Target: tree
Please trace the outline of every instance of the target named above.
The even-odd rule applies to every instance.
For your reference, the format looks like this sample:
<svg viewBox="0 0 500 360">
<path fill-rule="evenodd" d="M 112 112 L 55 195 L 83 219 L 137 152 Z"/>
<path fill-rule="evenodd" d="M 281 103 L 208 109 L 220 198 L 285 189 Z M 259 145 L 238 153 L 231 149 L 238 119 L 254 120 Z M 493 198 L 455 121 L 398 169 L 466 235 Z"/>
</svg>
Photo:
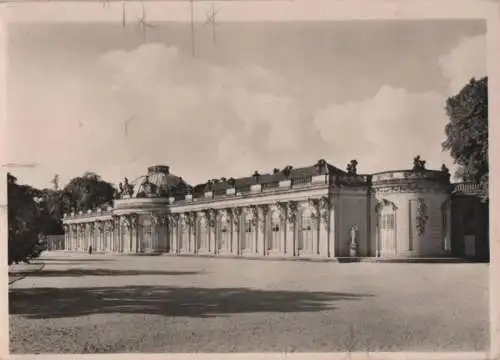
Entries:
<svg viewBox="0 0 500 360">
<path fill-rule="evenodd" d="M 35 258 L 44 250 L 44 246 L 41 235 L 39 217 L 39 206 L 37 202 L 40 200 L 40 191 L 29 186 L 25 185 L 18 185 L 16 177 L 9 173 L 7 174 L 8 208 L 8 264 L 23 262 L 29 262 L 30 259 Z"/>
<path fill-rule="evenodd" d="M 46 234 L 57 235 L 63 234 L 62 218 L 65 212 L 69 212 L 70 204 L 69 197 L 61 190 L 44 189 L 40 191 L 41 194 L 38 202 L 39 208 L 39 214 L 41 231 Z"/>
<path fill-rule="evenodd" d="M 67 184 L 63 191 L 64 210 L 68 212 L 72 209 L 79 211 L 83 211 L 95 208 L 102 205 L 111 203 L 114 197 L 116 190 L 112 184 L 102 180 L 100 176 L 91 172 L 87 172 L 83 176 L 74 178 Z"/>
<path fill-rule="evenodd" d="M 455 162 L 459 167 L 456 176 L 466 182 L 474 182 L 482 185 L 484 198 L 488 198 L 488 180 L 489 172 L 488 149 L 488 78 L 484 77 L 479 80 L 472 78 L 469 83 L 465 85 L 459 93 L 446 100 L 446 111 L 450 121 L 445 127 L 446 139 L 442 144 L 443 150 L 449 151 Z"/>
</svg>

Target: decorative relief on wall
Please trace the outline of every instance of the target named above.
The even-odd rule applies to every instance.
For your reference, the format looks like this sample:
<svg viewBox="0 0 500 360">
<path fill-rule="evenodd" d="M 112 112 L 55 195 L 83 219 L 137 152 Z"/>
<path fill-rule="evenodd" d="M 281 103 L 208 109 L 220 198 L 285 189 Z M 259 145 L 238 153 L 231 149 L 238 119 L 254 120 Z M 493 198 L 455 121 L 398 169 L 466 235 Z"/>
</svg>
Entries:
<svg viewBox="0 0 500 360">
<path fill-rule="evenodd" d="M 420 192 L 424 193 L 431 192 L 440 192 L 446 190 L 449 185 L 436 183 L 429 184 L 419 183 L 407 183 L 409 184 L 393 185 L 384 185 L 382 186 L 378 185 L 374 185 L 374 189 L 376 193 L 402 193 L 400 192 L 411 193 Z"/>
<path fill-rule="evenodd" d="M 216 217 L 216 213 L 214 209 L 205 209 L 207 210 L 203 210 L 203 217 L 205 218 L 205 222 L 206 226 L 210 228 L 214 228 L 215 226 Z"/>
<path fill-rule="evenodd" d="M 281 226 L 281 224 L 284 220 L 284 215 L 282 210 L 281 207 L 276 204 L 270 207 L 271 217 L 271 223 L 272 227 L 279 226 Z"/>
<path fill-rule="evenodd" d="M 132 216 L 131 216 L 130 220 L 130 224 L 132 228 L 133 229 L 137 229 L 138 221 L 138 219 L 136 215 Z"/>
<path fill-rule="evenodd" d="M 379 200 L 375 207 L 375 212 L 378 213 L 379 213 L 382 208 L 388 206 L 393 207 L 391 208 L 395 211 L 398 209 L 396 205 L 393 202 L 386 199 L 382 199 L 380 200 Z"/>
<path fill-rule="evenodd" d="M 260 217 L 259 226 L 261 231 L 264 231 L 265 226 L 266 222 L 267 216 L 268 215 L 270 210 L 270 206 L 268 205 L 264 205 L 259 207 L 260 208 L 260 212 L 259 219 Z"/>
<path fill-rule="evenodd" d="M 113 221 L 111 220 L 107 220 L 109 221 L 105 221 L 105 231 L 110 232 L 113 230 Z"/>
<path fill-rule="evenodd" d="M 200 226 L 200 228 L 204 229 L 205 228 L 208 226 L 208 222 L 206 214 L 204 212 L 200 212 L 196 214 L 198 215 L 197 216 L 198 222 Z"/>
<path fill-rule="evenodd" d="M 129 229 L 131 225 L 127 216 L 124 216 L 120 217 L 120 225 L 127 228 L 128 229 Z"/>
<path fill-rule="evenodd" d="M 418 199 L 417 202 L 416 226 L 418 236 L 422 236 L 425 232 L 426 226 L 428 219 L 428 207 L 424 199 Z"/>
<path fill-rule="evenodd" d="M 238 232 L 240 231 L 240 222 L 242 211 L 242 209 L 238 207 L 234 208 L 231 208 L 231 215 L 233 223 L 235 227 Z"/>
<path fill-rule="evenodd" d="M 283 220 L 286 220 L 287 218 L 288 206 L 286 202 L 277 202 L 275 206 L 280 209 L 280 215 L 282 216 Z"/>
<path fill-rule="evenodd" d="M 257 223 L 258 211 L 257 207 L 253 205 L 249 206 L 248 206 L 245 211 L 245 220 L 250 222 L 253 228 Z"/>
<path fill-rule="evenodd" d="M 186 214 L 186 225 L 187 225 L 189 229 L 195 229 L 195 226 L 197 217 L 197 213 L 195 212 L 190 212 Z"/>
<path fill-rule="evenodd" d="M 178 224 L 180 228 L 181 231 L 183 232 L 189 229 L 189 215 L 184 213 L 182 214 L 180 214 L 178 218 Z"/>
<path fill-rule="evenodd" d="M 228 210 L 221 210 L 218 212 L 219 216 L 219 222 L 221 231 L 227 231 L 230 224 L 230 220 L 228 212 Z"/>
<path fill-rule="evenodd" d="M 291 224 L 295 223 L 297 215 L 298 209 L 298 202 L 294 201 L 291 201 L 287 203 L 287 219 L 290 224 Z"/>
<path fill-rule="evenodd" d="M 308 209 L 313 220 L 318 221 L 320 217 L 320 199 L 309 199 L 308 204 Z"/>
<path fill-rule="evenodd" d="M 333 205 L 329 197 L 322 197 L 319 201 L 319 206 L 320 220 L 326 225 L 324 226 L 328 226 L 329 222 L 329 216 Z"/>
</svg>

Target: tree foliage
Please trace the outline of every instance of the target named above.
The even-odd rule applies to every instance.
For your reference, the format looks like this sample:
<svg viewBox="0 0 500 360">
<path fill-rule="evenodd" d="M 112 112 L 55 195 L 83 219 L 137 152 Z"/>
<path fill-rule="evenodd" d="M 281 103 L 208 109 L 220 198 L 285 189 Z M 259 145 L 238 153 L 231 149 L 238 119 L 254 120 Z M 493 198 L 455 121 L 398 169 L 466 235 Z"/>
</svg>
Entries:
<svg viewBox="0 0 500 360">
<path fill-rule="evenodd" d="M 102 180 L 100 176 L 91 172 L 86 172 L 83 176 L 74 178 L 69 182 L 63 190 L 63 198 L 65 210 L 68 212 L 73 209 L 77 211 L 83 211 L 95 208 L 102 205 L 111 203 L 114 197 L 116 190 L 112 184 Z"/>
<path fill-rule="evenodd" d="M 456 175 L 464 181 L 482 184 L 484 192 L 485 199 L 488 195 L 488 177 L 489 173 L 488 150 L 488 78 L 485 77 L 478 80 L 472 78 L 469 83 L 465 85 L 459 93 L 447 99 L 446 106 L 446 111 L 450 121 L 445 127 L 446 139 L 442 145 L 444 150 L 449 151 L 455 162 L 459 167 Z"/>
<path fill-rule="evenodd" d="M 27 262 L 31 259 L 39 256 L 44 247 L 42 239 L 39 219 L 40 209 L 37 202 L 40 197 L 40 191 L 26 185 L 19 185 L 16 178 L 10 174 L 7 175 L 8 193 L 8 264 L 17 263 L 22 261 Z"/>
<path fill-rule="evenodd" d="M 45 248 L 43 239 L 45 234 L 55 235 L 63 234 L 62 219 L 64 214 L 73 211 L 92 209 L 111 202 L 115 192 L 113 185 L 102 180 L 96 173 L 86 173 L 82 176 L 72 179 L 64 189 L 59 189 L 57 176 L 54 180 L 54 188 L 39 190 L 27 185 L 18 184 L 17 178 L 9 173 L 7 177 L 8 185 L 8 221 L 9 225 L 8 246 L 9 264 L 21 262 L 27 262 L 31 259 L 37 257 Z"/>
</svg>

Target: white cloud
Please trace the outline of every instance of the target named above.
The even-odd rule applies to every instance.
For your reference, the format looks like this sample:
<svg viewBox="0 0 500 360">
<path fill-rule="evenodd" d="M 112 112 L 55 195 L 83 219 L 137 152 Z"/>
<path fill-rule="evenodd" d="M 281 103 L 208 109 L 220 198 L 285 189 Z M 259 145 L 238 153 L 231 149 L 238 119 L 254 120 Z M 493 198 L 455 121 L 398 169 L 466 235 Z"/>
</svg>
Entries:
<svg viewBox="0 0 500 360">
<path fill-rule="evenodd" d="M 95 63 L 88 64 L 85 72 L 79 77 L 72 76 L 69 82 L 62 71 L 60 78 L 36 79 L 39 86 L 18 88 L 12 95 L 19 101 L 14 107 L 14 118 L 23 120 L 25 126 L 12 126 L 14 132 L 30 126 L 32 130 L 29 142 L 41 150 L 34 153 L 26 148 L 27 142 L 13 142 L 9 145 L 16 160 L 37 157 L 44 167 L 38 170 L 46 183 L 56 171 L 64 180 L 93 169 L 107 179 L 117 181 L 124 175 L 133 176 L 142 174 L 147 166 L 154 163 L 168 163 L 174 172 L 193 182 L 203 181 L 210 177 L 250 175 L 255 169 L 284 165 L 276 162 L 274 154 L 287 153 L 293 158 L 301 158 L 297 144 L 304 133 L 299 116 L 300 109 L 297 100 L 286 93 L 286 82 L 270 71 L 255 65 L 232 67 L 220 67 L 182 54 L 175 48 L 157 44 L 148 44 L 131 51 L 114 51 L 106 53 Z M 133 120 L 129 123 L 127 137 L 124 132 L 124 122 L 132 116 Z M 40 113 L 50 124 L 51 131 L 40 120 Z M 29 109 L 22 105 L 21 100 L 33 104 Z M 133 173 L 124 173 L 125 168 Z"/>
<path fill-rule="evenodd" d="M 59 173 L 63 182 L 88 170 L 94 170 L 110 181 L 120 181 L 123 176 L 133 177 L 141 175 L 147 166 L 157 163 L 170 165 L 173 172 L 194 183 L 215 177 L 249 175 L 255 170 L 267 171 L 289 164 L 300 166 L 324 157 L 341 168 L 352 158 L 358 158 L 360 171 L 367 172 L 410 167 L 414 156 L 419 154 L 433 167 L 439 167 L 442 162 L 450 163 L 449 157 L 440 151 L 446 122 L 444 108 L 445 96 L 437 93 L 411 93 L 403 89 L 384 86 L 371 98 L 364 101 L 330 105 L 323 109 L 316 109 L 301 100 L 289 81 L 266 69 L 254 64 L 221 67 L 181 53 L 177 48 L 158 44 L 147 44 L 130 51 L 111 51 L 76 71 L 45 74 L 40 71 L 20 73 L 19 77 L 9 89 L 9 117 L 14 120 L 9 129 L 9 162 L 38 162 L 41 166 L 37 169 L 14 172 L 36 186 L 47 185 L 53 174 Z M 469 77 L 481 75 L 482 41 L 480 37 L 465 40 L 439 61 L 452 89 L 463 84 Z M 132 116 L 133 120 L 128 127 L 128 136 L 124 132 L 124 122 Z"/>
<path fill-rule="evenodd" d="M 457 45 L 446 54 L 439 59 L 439 64 L 445 77 L 449 80 L 449 95 L 453 95 L 459 92 L 463 87 L 473 77 L 478 78 L 486 76 L 486 43 L 485 34 L 473 37 L 467 37 L 461 38 Z"/>
<path fill-rule="evenodd" d="M 444 162 L 449 163 L 448 157 L 441 153 L 441 143 L 444 138 L 444 127 L 447 121 L 443 109 L 445 99 L 442 95 L 435 93 L 410 93 L 405 90 L 384 86 L 372 98 L 365 101 L 334 105 L 318 112 L 314 121 L 316 126 L 320 129 L 322 138 L 332 146 L 333 151 L 340 163 L 345 163 L 355 157 L 359 162 L 359 169 L 364 172 L 381 171 L 389 169 L 411 168 L 413 157 L 419 154 L 428 162 L 429 167 L 438 168 Z"/>
</svg>

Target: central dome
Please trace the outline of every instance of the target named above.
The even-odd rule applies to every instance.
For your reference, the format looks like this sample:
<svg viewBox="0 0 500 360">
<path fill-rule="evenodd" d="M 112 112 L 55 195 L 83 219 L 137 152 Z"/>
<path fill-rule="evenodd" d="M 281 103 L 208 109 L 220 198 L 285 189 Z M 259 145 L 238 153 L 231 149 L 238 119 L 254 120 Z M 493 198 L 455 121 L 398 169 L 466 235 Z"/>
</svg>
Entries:
<svg viewBox="0 0 500 360">
<path fill-rule="evenodd" d="M 184 194 L 189 187 L 189 186 L 181 177 L 171 174 L 169 166 L 162 165 L 148 166 L 147 174 L 139 177 L 130 183 L 134 186 L 134 189 L 132 197 L 144 197 L 145 188 L 144 185 L 149 183 L 152 190 L 155 196 L 172 196 L 177 197 L 176 195 Z"/>
</svg>

